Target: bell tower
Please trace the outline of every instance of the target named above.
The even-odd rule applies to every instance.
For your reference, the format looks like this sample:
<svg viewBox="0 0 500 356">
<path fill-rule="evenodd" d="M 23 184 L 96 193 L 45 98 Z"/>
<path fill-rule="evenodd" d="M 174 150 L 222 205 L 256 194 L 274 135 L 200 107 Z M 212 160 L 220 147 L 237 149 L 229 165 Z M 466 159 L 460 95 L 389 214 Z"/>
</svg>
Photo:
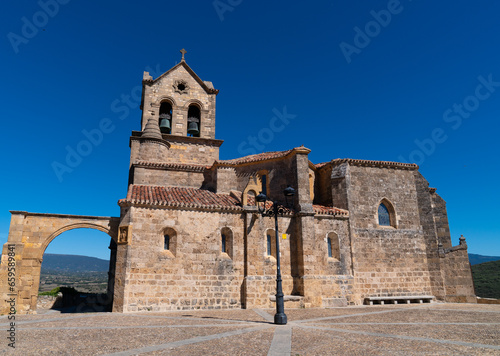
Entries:
<svg viewBox="0 0 500 356">
<path fill-rule="evenodd" d="M 215 115 L 216 97 L 219 91 L 208 81 L 203 81 L 189 66 L 185 60 L 186 50 L 181 50 L 182 57 L 179 63 L 155 79 L 148 72 L 144 72 L 142 83 L 142 95 L 140 107 L 142 111 L 141 126 L 141 132 L 132 132 L 131 143 L 131 167 L 137 162 L 149 162 L 153 160 L 158 163 L 172 164 L 203 165 L 210 165 L 219 158 L 219 148 L 223 141 L 215 139 Z M 168 149 L 165 153 L 153 154 L 154 158 L 142 153 L 152 150 L 140 150 L 139 146 L 145 141 L 140 139 L 148 125 L 151 132 L 153 124 L 157 126 L 161 134 L 161 139 L 167 143 Z"/>
<path fill-rule="evenodd" d="M 215 110 L 216 96 L 219 91 L 213 87 L 211 82 L 202 80 L 188 65 L 185 60 L 185 52 L 183 48 L 181 62 L 154 80 L 148 72 L 144 72 L 143 79 L 143 90 L 141 103 L 142 117 L 141 127 L 143 131 L 147 122 L 146 117 L 150 115 L 156 117 L 162 133 L 178 136 L 208 138 L 215 139 Z"/>
</svg>

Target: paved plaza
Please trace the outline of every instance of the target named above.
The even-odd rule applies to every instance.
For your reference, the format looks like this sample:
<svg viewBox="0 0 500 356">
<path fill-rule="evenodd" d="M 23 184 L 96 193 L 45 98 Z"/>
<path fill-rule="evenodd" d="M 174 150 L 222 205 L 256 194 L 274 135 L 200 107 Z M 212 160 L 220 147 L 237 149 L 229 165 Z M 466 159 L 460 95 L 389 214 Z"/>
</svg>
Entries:
<svg viewBox="0 0 500 356">
<path fill-rule="evenodd" d="M 61 313 L 53 310 L 43 311 L 36 315 L 17 315 L 15 321 L 15 350 L 8 346 L 8 335 L 9 321 L 6 316 L 0 316 L 0 323 L 3 330 L 1 353 L 17 355 L 352 355 L 500 355 L 500 305 L 451 304 L 435 303 L 419 305 L 400 305 L 366 306 L 324 309 L 286 309 L 289 323 L 285 326 L 276 326 L 272 323 L 274 311 L 269 309 L 239 310 L 182 311 L 163 313 L 120 314 L 116 313 Z"/>
</svg>

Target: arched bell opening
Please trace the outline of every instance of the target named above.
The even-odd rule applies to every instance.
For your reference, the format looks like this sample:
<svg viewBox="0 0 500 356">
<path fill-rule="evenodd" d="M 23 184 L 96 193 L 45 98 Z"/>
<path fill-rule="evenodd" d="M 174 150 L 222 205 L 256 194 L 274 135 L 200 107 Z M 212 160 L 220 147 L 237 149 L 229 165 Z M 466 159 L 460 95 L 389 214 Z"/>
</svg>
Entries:
<svg viewBox="0 0 500 356">
<path fill-rule="evenodd" d="M 162 102 L 160 106 L 159 119 L 159 123 L 160 131 L 165 134 L 171 134 L 172 124 L 172 105 L 168 102 Z"/>
<path fill-rule="evenodd" d="M 189 136 L 196 137 L 200 137 L 200 125 L 201 113 L 199 108 L 195 105 L 190 105 L 188 111 L 188 122 L 187 135 Z"/>
</svg>

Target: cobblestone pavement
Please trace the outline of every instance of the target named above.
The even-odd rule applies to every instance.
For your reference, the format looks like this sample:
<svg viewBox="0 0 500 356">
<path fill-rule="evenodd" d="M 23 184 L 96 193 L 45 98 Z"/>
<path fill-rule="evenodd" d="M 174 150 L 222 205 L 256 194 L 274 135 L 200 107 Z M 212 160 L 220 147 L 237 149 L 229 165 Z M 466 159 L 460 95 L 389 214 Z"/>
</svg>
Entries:
<svg viewBox="0 0 500 356">
<path fill-rule="evenodd" d="M 200 311 L 185 311 L 162 313 L 120 314 L 108 313 L 89 313 L 75 314 L 43 311 L 36 315 L 17 315 L 15 321 L 15 350 L 8 346 L 9 321 L 6 316 L 0 316 L 0 323 L 2 331 L 0 353 L 21 355 L 338 355 L 500 355 L 500 305 L 451 304 L 435 303 L 420 305 L 399 305 L 369 306 L 323 309 L 289 309 L 285 311 L 288 317 L 288 325 L 278 327 L 272 323 L 274 311 L 269 309 Z"/>
</svg>

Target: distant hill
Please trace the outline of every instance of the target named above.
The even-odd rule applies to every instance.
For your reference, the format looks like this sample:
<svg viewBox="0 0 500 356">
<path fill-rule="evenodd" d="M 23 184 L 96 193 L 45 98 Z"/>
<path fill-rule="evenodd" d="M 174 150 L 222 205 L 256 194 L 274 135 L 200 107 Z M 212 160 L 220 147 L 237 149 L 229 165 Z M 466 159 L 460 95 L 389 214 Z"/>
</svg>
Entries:
<svg viewBox="0 0 500 356">
<path fill-rule="evenodd" d="M 480 297 L 487 298 L 493 298 L 500 299 L 500 261 L 493 261 L 479 264 L 472 266 L 472 271 L 474 282 L 476 295 Z"/>
<path fill-rule="evenodd" d="M 469 260 L 472 266 L 473 265 L 479 264 L 487 262 L 496 261 L 500 260 L 500 256 L 486 256 L 475 254 L 473 254 L 469 253 Z"/>
<path fill-rule="evenodd" d="M 47 254 L 43 255 L 43 260 L 41 269 L 41 273 L 64 272 L 107 272 L 109 268 L 109 261 L 93 257 L 74 255 L 52 254 Z"/>
</svg>

